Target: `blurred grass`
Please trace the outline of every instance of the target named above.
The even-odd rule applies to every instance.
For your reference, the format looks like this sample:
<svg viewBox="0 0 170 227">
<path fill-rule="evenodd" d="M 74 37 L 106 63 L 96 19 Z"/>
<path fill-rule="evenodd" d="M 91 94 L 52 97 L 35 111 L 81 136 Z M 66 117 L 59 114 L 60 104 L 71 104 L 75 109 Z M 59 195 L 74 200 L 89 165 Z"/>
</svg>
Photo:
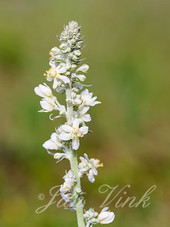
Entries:
<svg viewBox="0 0 170 227">
<path fill-rule="evenodd" d="M 39 215 L 34 213 L 36 208 L 48 201 L 48 190 L 53 186 L 61 183 L 65 168 L 69 168 L 68 162 L 64 162 L 57 165 L 46 153 L 42 147 L 42 143 L 49 138 L 51 133 L 60 122 L 49 122 L 47 115 L 38 113 L 39 107 L 39 98 L 35 96 L 33 89 L 37 84 L 44 82 L 43 73 L 48 67 L 48 52 L 53 46 L 58 45 L 56 34 L 61 32 L 64 24 L 73 19 L 78 21 L 82 26 L 82 34 L 86 34 L 84 41 L 87 46 L 84 50 L 86 61 L 90 66 L 87 83 L 95 85 L 92 89 L 102 104 L 91 110 L 93 121 L 89 124 L 93 133 L 87 136 L 81 143 L 80 155 L 87 151 L 90 157 L 99 157 L 104 163 L 104 167 L 93 185 L 84 180 L 83 187 L 88 194 L 87 199 L 87 209 L 90 205 L 96 208 L 101 204 L 105 196 L 98 193 L 98 189 L 101 184 L 107 184 L 111 186 L 131 184 L 129 195 L 135 195 L 139 199 L 150 186 L 156 184 L 157 188 L 151 196 L 151 206 L 145 209 L 114 208 L 114 203 L 110 205 L 110 209 L 115 211 L 116 217 L 115 222 L 109 226 L 142 226 L 160 226 L 164 227 L 169 226 L 169 202 L 170 176 L 169 161 L 170 107 L 169 103 L 170 69 L 170 51 L 169 47 L 170 39 L 169 23 L 170 3 L 165 0 L 123 1 L 110 0 L 104 1 L 99 0 L 47 1 L 36 0 L 32 1 L 15 0 L 11 1 L 0 0 L 0 69 L 1 81 L 0 86 L 1 106 L 0 117 L 1 121 L 0 134 L 0 163 L 0 227 L 27 226 L 76 226 L 75 215 L 71 212 L 51 206 L 47 211 Z M 46 201 L 38 201 L 37 196 L 41 191 L 47 195 Z"/>
</svg>

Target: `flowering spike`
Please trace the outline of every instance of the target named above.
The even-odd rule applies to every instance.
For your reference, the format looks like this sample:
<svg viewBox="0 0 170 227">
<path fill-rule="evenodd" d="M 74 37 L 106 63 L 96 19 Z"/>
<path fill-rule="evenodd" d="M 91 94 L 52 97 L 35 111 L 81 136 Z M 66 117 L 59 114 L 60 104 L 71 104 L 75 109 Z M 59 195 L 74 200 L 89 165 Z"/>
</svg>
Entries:
<svg viewBox="0 0 170 227">
<path fill-rule="evenodd" d="M 51 138 L 44 143 L 43 146 L 51 156 L 58 160 L 57 163 L 64 159 L 68 159 L 70 162 L 71 168 L 63 178 L 64 182 L 60 187 L 60 192 L 62 197 L 65 202 L 69 203 L 70 209 L 77 212 L 78 227 L 89 227 L 96 223 L 106 224 L 111 223 L 114 218 L 114 213 L 106 210 L 108 209 L 103 209 L 100 214 L 96 212 L 91 208 L 84 213 L 84 203 L 82 196 L 84 193 L 82 192 L 80 180 L 85 174 L 92 184 L 95 180 L 94 176 L 98 175 L 97 168 L 103 166 L 99 159 L 90 158 L 84 153 L 84 157 L 80 157 L 80 163 L 78 163 L 77 156 L 77 151 L 80 145 L 80 139 L 85 136 L 89 132 L 91 132 L 86 124 L 87 122 L 91 121 L 91 116 L 87 113 L 90 107 L 100 104 L 102 102 L 96 101 L 97 97 L 93 97 L 93 93 L 90 93 L 87 88 L 81 91 L 84 87 L 92 86 L 83 84 L 86 79 L 85 75 L 89 69 L 89 67 L 86 63 L 82 64 L 81 53 L 82 48 L 84 47 L 82 37 L 80 33 L 80 27 L 77 22 L 71 21 L 68 25 L 64 26 L 64 31 L 59 35 L 57 37 L 60 43 L 59 47 L 53 47 L 49 53 L 50 57 L 49 68 L 44 75 L 47 81 L 52 83 L 52 89 L 46 84 L 41 84 L 34 89 L 35 93 L 42 98 L 40 102 L 42 109 L 40 112 L 52 112 L 49 117 L 51 121 L 60 117 L 64 117 L 66 121 L 63 125 L 61 125 L 51 134 Z M 65 94 L 65 98 L 66 102 L 65 105 L 60 104 L 56 96 L 58 92 Z M 52 117 L 54 112 L 58 112 L 53 115 L 56 117 Z M 56 150 L 53 152 L 48 150 Z M 55 152 L 59 150 L 62 152 Z"/>
</svg>

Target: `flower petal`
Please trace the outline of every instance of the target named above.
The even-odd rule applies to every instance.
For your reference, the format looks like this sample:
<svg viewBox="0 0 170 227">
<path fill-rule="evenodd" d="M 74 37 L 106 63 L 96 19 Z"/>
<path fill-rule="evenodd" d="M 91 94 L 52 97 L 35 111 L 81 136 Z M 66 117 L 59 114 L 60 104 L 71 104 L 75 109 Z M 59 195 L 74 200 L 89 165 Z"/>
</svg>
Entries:
<svg viewBox="0 0 170 227">
<path fill-rule="evenodd" d="M 65 83 L 70 83 L 70 79 L 66 76 L 64 76 L 60 75 L 59 78 Z"/>
<path fill-rule="evenodd" d="M 83 126 L 80 128 L 80 132 L 83 136 L 84 135 L 88 133 L 88 126 Z"/>
<path fill-rule="evenodd" d="M 54 150 L 58 150 L 58 147 L 51 139 L 47 141 L 43 144 L 43 146 L 45 149 Z"/>
<path fill-rule="evenodd" d="M 52 111 L 53 109 L 54 111 L 54 106 L 49 103 L 45 100 L 41 100 L 40 103 L 41 107 L 48 112 Z"/>
<path fill-rule="evenodd" d="M 75 118 L 73 122 L 73 127 L 77 129 L 79 128 L 80 120 L 80 119 Z"/>
<path fill-rule="evenodd" d="M 39 87 L 35 87 L 34 90 L 34 91 L 37 95 L 41 97 L 45 97 L 43 93 Z"/>
<path fill-rule="evenodd" d="M 72 135 L 69 133 L 64 133 L 64 132 L 60 134 L 59 137 L 60 139 L 66 141 L 71 139 Z"/>
<path fill-rule="evenodd" d="M 101 212 L 98 217 L 98 221 L 102 224 L 108 224 L 112 222 L 113 222 L 113 221 L 115 217 L 114 213 L 113 212 L 103 211 L 105 212 Z"/>
<path fill-rule="evenodd" d="M 79 148 L 79 139 L 75 137 L 74 138 L 72 142 L 72 147 L 75 151 L 76 150 Z"/>
<path fill-rule="evenodd" d="M 53 83 L 53 89 L 56 89 L 58 85 L 58 81 L 55 77 Z"/>
<path fill-rule="evenodd" d="M 65 73 L 66 71 L 66 67 L 63 66 L 63 67 L 58 66 L 60 67 L 57 69 L 58 73 Z"/>
<path fill-rule="evenodd" d="M 71 126 L 67 125 L 63 125 L 61 126 L 62 130 L 64 130 L 66 132 L 71 133 L 73 129 L 72 128 Z"/>
<path fill-rule="evenodd" d="M 86 122 L 90 122 L 91 121 L 91 117 L 90 114 L 85 114 L 82 118 L 82 120 Z"/>
</svg>

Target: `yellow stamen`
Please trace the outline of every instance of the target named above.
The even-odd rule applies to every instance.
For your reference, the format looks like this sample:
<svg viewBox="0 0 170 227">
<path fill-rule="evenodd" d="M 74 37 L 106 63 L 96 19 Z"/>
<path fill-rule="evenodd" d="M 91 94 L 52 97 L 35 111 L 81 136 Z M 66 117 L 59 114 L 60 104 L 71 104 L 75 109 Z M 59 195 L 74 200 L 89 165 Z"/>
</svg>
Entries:
<svg viewBox="0 0 170 227">
<path fill-rule="evenodd" d="M 66 189 L 70 189 L 67 185 L 65 188 Z"/>
</svg>

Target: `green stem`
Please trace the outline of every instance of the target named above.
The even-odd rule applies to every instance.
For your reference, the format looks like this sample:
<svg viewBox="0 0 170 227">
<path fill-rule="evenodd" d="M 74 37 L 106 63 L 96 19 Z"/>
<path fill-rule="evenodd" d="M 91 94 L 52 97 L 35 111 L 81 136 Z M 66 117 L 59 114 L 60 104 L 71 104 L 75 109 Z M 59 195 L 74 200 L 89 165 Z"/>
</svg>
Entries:
<svg viewBox="0 0 170 227">
<path fill-rule="evenodd" d="M 71 169 L 73 172 L 76 178 L 76 181 L 77 183 L 75 187 L 75 190 L 78 189 L 81 191 L 81 184 L 80 177 L 78 173 L 78 165 L 77 156 L 77 152 L 71 148 L 70 147 L 71 156 L 70 161 Z M 76 211 L 77 215 L 78 227 L 85 227 L 84 219 L 83 214 L 83 206 L 82 199 L 80 198 L 78 198 L 76 202 Z M 68 100 L 67 105 L 67 121 L 68 121 L 72 118 L 73 114 L 73 107 L 69 100 L 71 100 L 71 94 L 72 88 L 71 90 L 71 85 L 70 83 L 70 87 L 66 89 L 66 99 Z"/>
<path fill-rule="evenodd" d="M 77 156 L 77 152 L 73 150 L 72 149 L 72 154 L 70 162 L 72 171 L 73 171 L 77 181 L 77 183 L 75 187 L 75 191 L 76 189 L 80 189 L 81 192 L 81 186 L 80 177 L 78 173 L 78 167 Z M 83 213 L 83 205 L 82 200 L 83 199 L 79 198 L 76 203 L 76 211 L 77 215 L 78 227 L 85 227 Z"/>
</svg>

